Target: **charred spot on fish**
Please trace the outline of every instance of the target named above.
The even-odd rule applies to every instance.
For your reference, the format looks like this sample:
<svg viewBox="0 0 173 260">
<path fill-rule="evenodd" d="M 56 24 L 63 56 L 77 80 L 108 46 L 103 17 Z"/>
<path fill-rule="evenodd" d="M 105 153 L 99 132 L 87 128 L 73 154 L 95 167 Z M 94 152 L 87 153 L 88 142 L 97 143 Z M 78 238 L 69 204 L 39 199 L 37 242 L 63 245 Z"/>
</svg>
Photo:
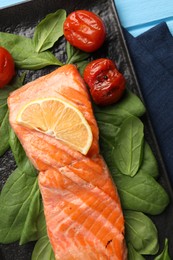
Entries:
<svg viewBox="0 0 173 260">
<path fill-rule="evenodd" d="M 105 247 L 107 248 L 108 246 L 112 241 L 112 238 L 110 241 L 109 239 Z"/>
</svg>

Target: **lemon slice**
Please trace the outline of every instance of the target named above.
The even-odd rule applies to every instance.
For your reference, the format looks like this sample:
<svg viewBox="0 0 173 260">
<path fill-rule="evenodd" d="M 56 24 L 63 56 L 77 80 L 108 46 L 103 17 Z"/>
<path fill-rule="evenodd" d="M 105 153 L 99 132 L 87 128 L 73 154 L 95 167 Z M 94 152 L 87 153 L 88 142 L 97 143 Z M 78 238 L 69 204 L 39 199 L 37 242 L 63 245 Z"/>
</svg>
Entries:
<svg viewBox="0 0 173 260">
<path fill-rule="evenodd" d="M 72 148 L 80 152 L 85 155 L 86 155 L 88 151 L 91 146 L 93 138 L 92 132 L 90 126 L 85 118 L 81 112 L 75 107 L 69 103 L 63 100 L 56 98 L 45 98 L 43 99 L 38 99 L 28 103 L 21 109 L 17 117 L 16 121 L 20 124 L 31 129 L 34 129 L 41 132 L 56 138 L 57 139 L 62 141 L 67 144 Z"/>
</svg>

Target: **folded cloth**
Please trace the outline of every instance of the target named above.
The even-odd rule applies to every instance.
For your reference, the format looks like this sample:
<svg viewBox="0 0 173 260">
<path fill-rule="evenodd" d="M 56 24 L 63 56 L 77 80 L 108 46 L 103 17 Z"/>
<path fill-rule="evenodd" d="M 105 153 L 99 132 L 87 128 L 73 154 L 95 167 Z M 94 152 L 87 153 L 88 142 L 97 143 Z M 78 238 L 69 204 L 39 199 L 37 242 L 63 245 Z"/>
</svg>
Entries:
<svg viewBox="0 0 173 260">
<path fill-rule="evenodd" d="M 168 174 L 170 180 L 173 186 L 173 38 L 165 22 L 163 22 L 135 38 L 124 29 L 124 33 L 129 51 L 139 83 L 142 94 L 151 120 L 156 137 Z"/>
</svg>

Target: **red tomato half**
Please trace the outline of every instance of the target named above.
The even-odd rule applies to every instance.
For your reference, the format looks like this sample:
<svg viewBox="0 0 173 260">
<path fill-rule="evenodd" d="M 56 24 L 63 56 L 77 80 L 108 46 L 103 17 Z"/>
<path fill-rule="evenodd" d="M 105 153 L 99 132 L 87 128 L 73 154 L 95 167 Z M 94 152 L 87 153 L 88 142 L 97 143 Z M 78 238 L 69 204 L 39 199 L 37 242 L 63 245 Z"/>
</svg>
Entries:
<svg viewBox="0 0 173 260">
<path fill-rule="evenodd" d="M 15 70 L 14 61 L 11 55 L 5 48 L 1 47 L 0 48 L 0 88 L 2 88 L 10 82 L 15 73 Z"/>
<path fill-rule="evenodd" d="M 64 23 L 64 35 L 66 39 L 69 43 L 75 47 L 80 49 L 86 52 L 92 52 L 98 49 L 103 43 L 105 39 L 106 35 L 105 27 L 103 22 L 100 17 L 95 14 L 92 12 L 84 10 L 79 10 L 73 12 L 69 14 Z"/>
<path fill-rule="evenodd" d="M 110 60 L 105 58 L 101 58 L 101 59 L 94 60 L 87 65 L 84 71 L 84 79 L 87 84 L 88 84 L 90 91 L 92 97 L 95 103 L 103 106 L 112 104 L 116 102 L 120 99 L 123 94 L 125 87 L 126 82 L 124 76 L 119 72 L 114 63 Z"/>
</svg>

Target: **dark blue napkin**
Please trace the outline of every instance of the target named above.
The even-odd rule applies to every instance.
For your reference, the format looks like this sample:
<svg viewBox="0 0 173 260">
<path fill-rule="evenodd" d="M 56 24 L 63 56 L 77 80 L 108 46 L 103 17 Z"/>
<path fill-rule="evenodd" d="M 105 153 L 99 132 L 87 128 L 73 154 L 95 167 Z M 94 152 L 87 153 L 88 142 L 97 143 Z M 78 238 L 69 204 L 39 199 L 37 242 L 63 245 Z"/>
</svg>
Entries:
<svg viewBox="0 0 173 260">
<path fill-rule="evenodd" d="M 124 29 L 124 33 L 135 70 L 144 99 L 147 108 L 160 149 L 170 180 L 173 185 L 173 38 L 165 22 L 163 22 L 135 38 Z"/>
</svg>

